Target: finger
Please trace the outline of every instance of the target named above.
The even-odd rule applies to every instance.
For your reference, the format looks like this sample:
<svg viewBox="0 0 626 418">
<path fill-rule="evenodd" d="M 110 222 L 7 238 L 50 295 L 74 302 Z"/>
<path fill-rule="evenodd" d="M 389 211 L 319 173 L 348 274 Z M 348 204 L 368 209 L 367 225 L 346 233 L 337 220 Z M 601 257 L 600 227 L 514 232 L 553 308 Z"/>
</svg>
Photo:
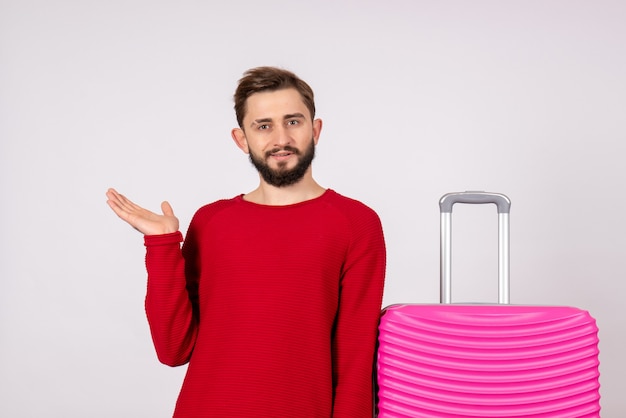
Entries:
<svg viewBox="0 0 626 418">
<path fill-rule="evenodd" d="M 119 196 L 118 192 L 114 189 L 113 188 L 109 188 L 106 193 L 107 199 L 108 197 L 108 202 L 115 202 L 119 201 Z"/>
<path fill-rule="evenodd" d="M 118 206 L 122 209 L 130 213 L 135 212 L 139 212 L 144 210 L 143 208 L 136 204 L 125 196 L 113 190 L 113 195 Z"/>
<path fill-rule="evenodd" d="M 113 199 L 108 199 L 107 203 L 117 216 L 126 221 L 129 215 L 129 212 L 125 210 L 122 206 L 119 205 L 117 201 Z"/>
<path fill-rule="evenodd" d="M 120 195 L 119 194 L 115 189 L 111 188 L 109 188 L 106 193 L 107 199 L 108 197 L 107 203 L 113 210 L 117 212 L 121 207 Z"/>
<path fill-rule="evenodd" d="M 161 207 L 162 213 L 166 216 L 174 216 L 174 214 L 173 210 L 171 206 L 168 201 L 164 201 L 161 203 Z"/>
<path fill-rule="evenodd" d="M 132 221 L 132 217 L 143 210 L 142 208 L 135 204 L 124 196 L 118 192 L 114 189 L 109 189 L 107 192 L 107 196 L 109 199 L 107 202 L 111 208 L 119 217 L 128 222 Z"/>
<path fill-rule="evenodd" d="M 118 204 L 118 206 L 123 206 L 128 199 L 127 199 L 122 195 L 116 191 L 116 190 L 112 188 L 108 190 L 106 194 L 109 200 Z"/>
</svg>

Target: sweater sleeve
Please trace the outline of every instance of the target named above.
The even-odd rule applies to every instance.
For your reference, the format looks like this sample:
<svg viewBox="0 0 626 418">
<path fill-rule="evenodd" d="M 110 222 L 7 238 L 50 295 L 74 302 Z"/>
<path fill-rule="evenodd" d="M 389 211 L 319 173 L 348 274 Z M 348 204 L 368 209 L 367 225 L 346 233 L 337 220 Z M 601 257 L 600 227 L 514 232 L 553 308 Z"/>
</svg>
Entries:
<svg viewBox="0 0 626 418">
<path fill-rule="evenodd" d="M 146 312 L 154 345 L 159 359 L 162 363 L 172 366 L 182 365 L 188 362 L 195 343 L 197 332 L 197 319 L 193 302 L 195 298 L 193 288 L 185 274 L 185 265 L 180 246 L 183 235 L 179 232 L 161 235 L 145 236 L 144 240 L 146 247 L 146 266 L 148 273 L 148 282 L 145 303 Z"/>
<path fill-rule="evenodd" d="M 373 416 L 373 368 L 378 324 L 382 300 L 386 262 L 386 252 L 382 228 L 379 217 L 372 211 L 368 211 L 365 216 L 353 221 L 352 242 L 346 260 L 340 286 L 340 295 L 339 308 L 333 342 L 333 350 L 335 393 L 333 411 L 333 418 L 368 418 Z"/>
</svg>

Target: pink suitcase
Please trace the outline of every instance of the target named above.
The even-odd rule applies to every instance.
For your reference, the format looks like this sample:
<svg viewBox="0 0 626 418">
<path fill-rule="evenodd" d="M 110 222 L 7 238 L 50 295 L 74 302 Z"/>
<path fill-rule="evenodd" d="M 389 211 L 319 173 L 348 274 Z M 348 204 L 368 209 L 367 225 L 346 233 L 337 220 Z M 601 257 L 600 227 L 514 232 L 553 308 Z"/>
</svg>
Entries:
<svg viewBox="0 0 626 418">
<path fill-rule="evenodd" d="M 377 410 L 379 418 L 475 417 L 574 418 L 600 416 L 598 329 L 594 319 L 585 311 L 573 307 L 555 306 L 509 305 L 509 199 L 501 194 L 478 192 L 445 194 L 440 201 L 441 215 L 441 304 L 396 304 L 383 309 L 380 323 L 377 357 Z M 495 203 L 498 209 L 499 227 L 499 304 L 451 304 L 451 222 L 452 206 L 456 203 Z"/>
</svg>

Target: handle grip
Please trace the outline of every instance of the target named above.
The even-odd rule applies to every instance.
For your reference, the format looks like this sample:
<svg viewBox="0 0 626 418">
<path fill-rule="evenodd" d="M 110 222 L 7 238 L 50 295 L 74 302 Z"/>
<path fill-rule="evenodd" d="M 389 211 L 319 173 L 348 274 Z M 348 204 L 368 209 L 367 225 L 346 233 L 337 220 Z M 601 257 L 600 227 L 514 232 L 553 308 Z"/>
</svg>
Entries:
<svg viewBox="0 0 626 418">
<path fill-rule="evenodd" d="M 458 192 L 445 194 L 440 200 L 439 204 L 441 213 L 451 213 L 454 203 L 478 204 L 491 203 L 496 204 L 499 213 L 510 213 L 511 200 L 506 196 L 499 193 L 492 193 L 480 191 L 468 191 L 464 192 Z"/>
<path fill-rule="evenodd" d="M 467 192 L 446 193 L 440 200 L 440 288 L 440 303 L 451 304 L 451 216 L 453 205 L 457 203 L 478 204 L 491 203 L 496 204 L 498 211 L 498 304 L 510 304 L 510 243 L 509 232 L 510 228 L 509 215 L 511 202 L 508 197 L 500 193 L 474 192 Z"/>
</svg>

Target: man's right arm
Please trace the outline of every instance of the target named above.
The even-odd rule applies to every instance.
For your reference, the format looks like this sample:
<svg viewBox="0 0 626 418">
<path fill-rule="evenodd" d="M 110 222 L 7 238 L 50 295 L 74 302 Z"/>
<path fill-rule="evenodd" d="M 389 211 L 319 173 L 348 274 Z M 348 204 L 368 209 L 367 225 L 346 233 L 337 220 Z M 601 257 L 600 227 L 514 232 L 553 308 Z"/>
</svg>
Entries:
<svg viewBox="0 0 626 418">
<path fill-rule="evenodd" d="M 145 304 L 146 312 L 156 353 L 161 362 L 170 366 L 178 366 L 188 362 L 196 340 L 198 324 L 197 313 L 192 301 L 198 299 L 189 291 L 195 291 L 189 287 L 189 278 L 186 277 L 185 264 L 180 247 L 183 236 L 179 231 L 171 234 L 149 235 L 144 237 L 146 248 L 146 266 L 148 273 L 148 283 Z"/>
<path fill-rule="evenodd" d="M 114 189 L 109 189 L 106 194 L 108 199 L 107 203 L 119 217 L 144 235 L 144 242 L 146 246 L 146 266 L 148 273 L 148 282 L 145 306 L 153 341 L 159 360 L 165 364 L 172 366 L 184 364 L 188 361 L 195 342 L 197 330 L 197 310 L 192 306 L 197 297 L 193 294 L 194 288 L 186 276 L 185 265 L 180 246 L 183 237 L 179 230 L 179 222 L 168 202 L 161 203 L 162 215 L 156 214 L 137 205 Z"/>
</svg>

